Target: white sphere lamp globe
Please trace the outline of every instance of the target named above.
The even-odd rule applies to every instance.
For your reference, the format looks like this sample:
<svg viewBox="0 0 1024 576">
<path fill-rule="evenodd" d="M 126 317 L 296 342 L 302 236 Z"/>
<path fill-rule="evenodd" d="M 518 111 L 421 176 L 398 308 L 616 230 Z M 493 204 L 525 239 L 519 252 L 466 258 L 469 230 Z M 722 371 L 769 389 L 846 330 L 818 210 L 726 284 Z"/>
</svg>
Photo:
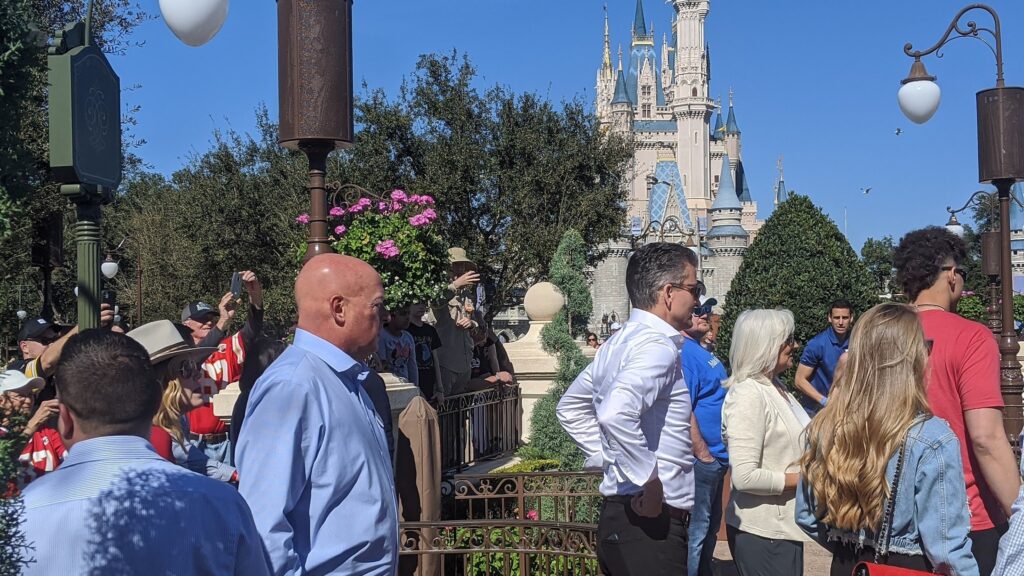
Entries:
<svg viewBox="0 0 1024 576">
<path fill-rule="evenodd" d="M 950 218 L 946 224 L 945 223 L 945 228 L 962 239 L 965 233 L 965 228 L 958 221 L 955 214 L 951 214 Z"/>
<path fill-rule="evenodd" d="M 923 64 L 920 60 L 915 60 L 907 78 L 903 80 L 897 96 L 900 109 L 907 118 L 918 125 L 926 122 L 934 115 L 938 108 L 941 96 L 941 90 L 935 82 L 935 77 L 928 75 Z"/>
<path fill-rule="evenodd" d="M 16 313 L 18 319 L 20 320 L 24 320 L 27 316 L 27 312 L 24 310 L 19 309 Z"/>
<path fill-rule="evenodd" d="M 169 28 L 181 41 L 190 46 L 197 47 L 206 43 L 218 33 L 225 21 L 228 11 L 229 0 L 160 0 L 159 5 L 162 17 Z"/>
<path fill-rule="evenodd" d="M 73 292 L 76 298 L 79 296 L 79 289 L 77 285 L 76 285 L 73 290 Z"/>
<path fill-rule="evenodd" d="M 119 266 L 118 262 L 109 257 L 105 261 L 101 263 L 101 273 L 108 279 L 113 279 L 119 271 Z"/>
</svg>

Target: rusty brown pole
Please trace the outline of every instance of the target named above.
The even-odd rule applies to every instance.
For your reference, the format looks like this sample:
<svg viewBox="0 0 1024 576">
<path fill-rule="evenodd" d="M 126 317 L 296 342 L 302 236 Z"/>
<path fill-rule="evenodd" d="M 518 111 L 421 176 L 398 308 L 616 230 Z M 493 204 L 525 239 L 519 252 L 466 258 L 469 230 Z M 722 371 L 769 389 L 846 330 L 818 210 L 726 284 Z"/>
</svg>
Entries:
<svg viewBox="0 0 1024 576">
<path fill-rule="evenodd" d="M 327 222 L 326 173 L 327 156 L 333 149 L 350 147 L 354 139 L 353 109 L 351 0 L 321 0 L 314 2 L 295 0 L 278 0 L 279 96 L 280 100 L 279 143 L 286 148 L 301 150 L 307 157 L 309 164 L 310 221 L 305 260 L 330 250 Z"/>
</svg>

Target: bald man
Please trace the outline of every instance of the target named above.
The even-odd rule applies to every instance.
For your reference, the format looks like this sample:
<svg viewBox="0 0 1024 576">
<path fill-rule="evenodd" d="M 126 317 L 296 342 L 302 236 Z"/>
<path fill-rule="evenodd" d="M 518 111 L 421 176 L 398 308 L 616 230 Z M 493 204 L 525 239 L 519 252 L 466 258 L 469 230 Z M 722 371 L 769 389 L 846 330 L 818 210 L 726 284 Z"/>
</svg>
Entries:
<svg viewBox="0 0 1024 576">
<path fill-rule="evenodd" d="M 398 522 L 394 483 L 385 432 L 362 385 L 370 369 L 360 361 L 376 350 L 383 309 L 383 288 L 377 271 L 358 259 L 335 254 L 321 254 L 310 260 L 299 273 L 295 287 L 299 318 L 294 342 L 255 383 L 246 410 L 236 452 L 240 481 L 239 490 L 249 505 L 276 575 L 316 574 L 393 575 L 397 567 Z"/>
</svg>

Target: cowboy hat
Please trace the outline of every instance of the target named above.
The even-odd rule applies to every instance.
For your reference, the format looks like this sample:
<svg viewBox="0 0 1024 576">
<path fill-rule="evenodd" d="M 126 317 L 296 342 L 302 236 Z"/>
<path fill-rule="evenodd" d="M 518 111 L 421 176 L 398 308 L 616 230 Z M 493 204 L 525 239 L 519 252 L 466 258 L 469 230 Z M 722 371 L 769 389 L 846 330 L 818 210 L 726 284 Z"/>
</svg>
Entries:
<svg viewBox="0 0 1024 576">
<path fill-rule="evenodd" d="M 474 266 L 477 264 L 469 259 L 464 248 L 458 247 L 448 248 L 450 264 L 463 263 L 467 263 Z"/>
<path fill-rule="evenodd" d="M 29 377 L 17 370 L 7 370 L 0 373 L 0 393 L 9 392 L 20 394 L 29 394 L 39 390 L 45 385 L 45 380 L 40 377 Z"/>
<path fill-rule="evenodd" d="M 187 333 L 187 329 L 182 328 L 168 320 L 158 320 L 141 326 L 128 332 L 127 335 L 141 344 L 146 350 L 150 357 L 151 364 L 156 364 L 174 357 L 189 355 L 199 362 L 205 359 L 218 349 L 214 347 L 195 347 Z"/>
</svg>

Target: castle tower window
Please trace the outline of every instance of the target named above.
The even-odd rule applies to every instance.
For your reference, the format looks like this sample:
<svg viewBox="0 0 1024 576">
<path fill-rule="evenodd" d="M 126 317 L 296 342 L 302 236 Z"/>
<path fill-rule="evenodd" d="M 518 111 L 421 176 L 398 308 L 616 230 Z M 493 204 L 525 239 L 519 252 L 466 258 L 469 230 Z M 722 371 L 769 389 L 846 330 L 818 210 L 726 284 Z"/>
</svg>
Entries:
<svg viewBox="0 0 1024 576">
<path fill-rule="evenodd" d="M 650 97 L 651 95 L 651 86 L 643 86 L 642 89 L 642 96 L 645 97 Z"/>
<path fill-rule="evenodd" d="M 649 104 L 643 104 L 642 107 L 642 118 L 650 118 L 651 116 L 651 105 Z"/>
</svg>

